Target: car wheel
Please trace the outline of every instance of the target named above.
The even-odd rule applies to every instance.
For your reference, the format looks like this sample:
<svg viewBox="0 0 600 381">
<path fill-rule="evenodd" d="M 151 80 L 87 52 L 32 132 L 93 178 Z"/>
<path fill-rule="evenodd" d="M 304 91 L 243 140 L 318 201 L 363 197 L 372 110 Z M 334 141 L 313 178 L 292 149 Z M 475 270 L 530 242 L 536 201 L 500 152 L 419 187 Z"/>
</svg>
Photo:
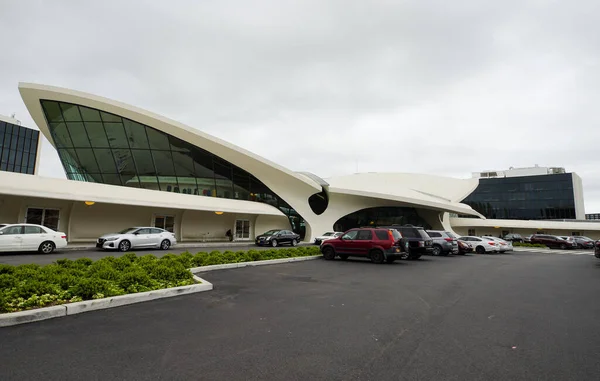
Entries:
<svg viewBox="0 0 600 381">
<path fill-rule="evenodd" d="M 476 249 L 476 253 L 479 254 L 485 254 L 486 251 L 484 247 L 482 246 L 477 246 Z"/>
<path fill-rule="evenodd" d="M 441 246 L 437 245 L 434 245 L 432 250 L 432 254 L 435 256 L 437 256 L 441 255 L 442 251 L 442 250 Z"/>
<path fill-rule="evenodd" d="M 271 246 L 273 247 L 277 247 L 278 243 L 276 239 L 273 239 L 271 242 Z"/>
<path fill-rule="evenodd" d="M 171 244 L 169 240 L 167 239 L 166 239 L 162 241 L 160 245 L 161 250 L 168 250 L 170 248 Z"/>
<path fill-rule="evenodd" d="M 345 260 L 347 260 L 349 256 L 345 254 L 341 254 L 339 255 L 340 259 Z"/>
<path fill-rule="evenodd" d="M 380 250 L 373 250 L 370 254 L 370 258 L 372 262 L 376 264 L 380 264 L 384 262 L 385 261 L 385 257 L 382 251 Z"/>
<path fill-rule="evenodd" d="M 565 250 L 566 249 L 566 245 L 565 244 L 561 244 L 560 247 L 561 250 Z"/>
<path fill-rule="evenodd" d="M 322 253 L 325 260 L 331 260 L 335 259 L 335 252 L 332 247 L 327 247 L 323 249 Z"/>
<path fill-rule="evenodd" d="M 120 242 L 118 246 L 119 251 L 123 252 L 128 251 L 131 247 L 131 245 L 129 241 L 128 240 L 124 240 Z"/>
<path fill-rule="evenodd" d="M 293 247 L 297 246 L 298 243 L 296 239 L 293 239 L 291 243 Z"/>
<path fill-rule="evenodd" d="M 39 245 L 38 251 L 43 254 L 50 254 L 54 251 L 55 247 L 54 243 L 50 241 L 46 241 Z"/>
</svg>

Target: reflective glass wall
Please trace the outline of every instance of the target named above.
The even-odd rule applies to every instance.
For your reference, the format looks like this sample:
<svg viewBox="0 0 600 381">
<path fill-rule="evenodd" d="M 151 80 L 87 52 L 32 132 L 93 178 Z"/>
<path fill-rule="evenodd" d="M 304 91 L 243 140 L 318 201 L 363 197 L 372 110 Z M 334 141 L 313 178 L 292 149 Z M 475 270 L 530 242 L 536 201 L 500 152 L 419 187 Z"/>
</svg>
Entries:
<svg viewBox="0 0 600 381">
<path fill-rule="evenodd" d="M 36 158 L 38 147 L 39 131 L 2 121 L 0 121 L 0 170 L 28 174 L 34 174 Z"/>
<path fill-rule="evenodd" d="M 500 219 L 538 220 L 543 219 L 576 219 L 572 174 L 568 173 L 561 174 L 515 177 L 480 179 L 478 187 L 463 202 L 482 214 L 487 218 Z"/>
<path fill-rule="evenodd" d="M 431 229 L 431 226 L 422 218 L 418 214 L 415 208 L 407 207 L 374 207 L 358 211 L 345 216 L 338 220 L 334 225 L 334 230 L 343 232 L 352 228 L 360 227 L 375 226 L 404 225 L 409 224 L 422 227 L 426 229 Z"/>
<path fill-rule="evenodd" d="M 69 179 L 203 196 L 263 202 L 278 208 L 288 216 L 294 230 L 299 234 L 304 235 L 304 221 L 292 208 L 254 176 L 238 167 L 205 150 L 153 128 L 116 115 L 74 104 L 42 100 L 42 106 L 61 161 Z"/>
</svg>

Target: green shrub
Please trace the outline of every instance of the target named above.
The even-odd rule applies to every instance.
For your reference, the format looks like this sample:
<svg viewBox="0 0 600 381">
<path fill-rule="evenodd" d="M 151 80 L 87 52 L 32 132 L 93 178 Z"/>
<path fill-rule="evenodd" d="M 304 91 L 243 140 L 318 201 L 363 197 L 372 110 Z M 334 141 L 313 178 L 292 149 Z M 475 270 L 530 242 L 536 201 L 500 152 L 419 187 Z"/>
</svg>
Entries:
<svg viewBox="0 0 600 381">
<path fill-rule="evenodd" d="M 513 246 L 516 247 L 528 247 L 543 248 L 547 248 L 547 246 L 543 244 L 535 243 L 527 243 L 513 242 Z"/>
</svg>

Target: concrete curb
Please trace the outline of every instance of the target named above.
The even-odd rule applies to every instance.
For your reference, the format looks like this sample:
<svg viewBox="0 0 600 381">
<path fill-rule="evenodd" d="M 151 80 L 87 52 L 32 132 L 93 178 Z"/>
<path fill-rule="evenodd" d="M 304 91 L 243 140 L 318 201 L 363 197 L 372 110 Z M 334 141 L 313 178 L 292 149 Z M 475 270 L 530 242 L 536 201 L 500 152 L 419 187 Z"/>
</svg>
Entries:
<svg viewBox="0 0 600 381">
<path fill-rule="evenodd" d="M 250 266 L 257 266 L 277 264 L 313 260 L 322 258 L 322 255 L 318 254 L 320 255 L 297 257 L 283 258 L 277 259 L 256 261 L 225 264 L 204 266 L 192 268 L 189 270 L 193 273 L 198 273 L 219 270 L 237 268 L 245 267 Z"/>
<path fill-rule="evenodd" d="M 31 310 L 0 314 L 0 327 L 4 327 L 49 319 L 57 317 L 62 317 L 97 310 L 121 306 L 164 298 L 212 290 L 213 284 L 193 274 L 194 278 L 199 284 L 169 288 L 105 298 L 72 303 Z"/>
</svg>

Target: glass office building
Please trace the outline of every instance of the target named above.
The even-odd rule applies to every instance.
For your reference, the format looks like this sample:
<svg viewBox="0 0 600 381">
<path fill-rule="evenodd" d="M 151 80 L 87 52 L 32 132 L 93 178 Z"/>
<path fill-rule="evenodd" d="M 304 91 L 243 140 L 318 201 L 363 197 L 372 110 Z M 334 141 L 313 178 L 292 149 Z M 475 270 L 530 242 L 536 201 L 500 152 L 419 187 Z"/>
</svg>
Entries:
<svg viewBox="0 0 600 381">
<path fill-rule="evenodd" d="M 577 213 L 576 198 L 577 190 L 574 184 L 580 183 L 580 178 L 574 179 L 575 174 L 571 173 L 509 177 L 487 178 L 480 178 L 478 188 L 462 201 L 488 218 L 498 219 L 537 220 L 560 219 L 577 219 Z"/>
<path fill-rule="evenodd" d="M 0 170 L 5 171 L 27 174 L 34 174 L 36 171 L 36 162 L 39 143 L 39 131 L 35 130 L 19 125 L 17 121 L 14 121 L 8 118 L 0 118 Z"/>
<path fill-rule="evenodd" d="M 281 210 L 289 219 L 293 230 L 303 237 L 305 233 L 305 222 L 297 212 L 253 175 L 210 152 L 153 128 L 114 114 L 74 104 L 42 100 L 42 107 L 54 142 L 67 177 L 72 180 L 92 182 L 209 197 L 218 197 L 267 203 Z"/>
</svg>

